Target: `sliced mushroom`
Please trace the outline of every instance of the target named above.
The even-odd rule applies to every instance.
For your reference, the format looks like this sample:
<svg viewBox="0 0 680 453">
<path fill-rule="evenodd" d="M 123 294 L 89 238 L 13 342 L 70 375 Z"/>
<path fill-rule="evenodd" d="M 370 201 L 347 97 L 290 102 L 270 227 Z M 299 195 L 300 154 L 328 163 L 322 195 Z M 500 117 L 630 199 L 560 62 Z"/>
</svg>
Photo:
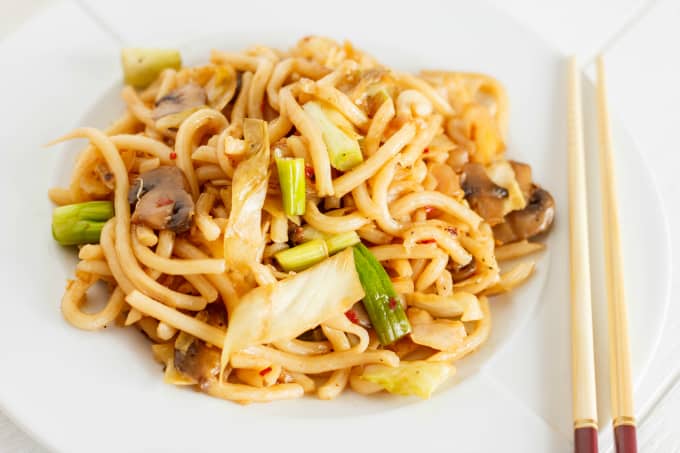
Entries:
<svg viewBox="0 0 680 453">
<path fill-rule="evenodd" d="M 489 224 L 494 225 L 503 221 L 504 200 L 508 198 L 508 190 L 494 183 L 488 176 L 483 166 L 478 163 L 468 163 L 463 166 L 463 170 L 461 174 L 461 186 L 463 190 L 470 207 L 486 220 Z"/>
<path fill-rule="evenodd" d="M 199 85 L 195 83 L 188 83 L 164 96 L 156 102 L 155 107 L 152 112 L 152 117 L 155 121 L 166 116 L 175 114 L 199 107 L 204 106 L 207 98 L 205 90 Z"/>
<path fill-rule="evenodd" d="M 549 192 L 536 185 L 532 185 L 532 188 L 527 205 L 524 209 L 511 212 L 505 216 L 505 221 L 501 224 L 494 226 L 493 230 L 495 239 L 498 244 L 504 244 L 530 238 L 550 230 L 555 214 L 554 200 Z"/>
<path fill-rule="evenodd" d="M 187 190 L 187 185 L 183 174 L 179 168 L 170 166 L 161 166 L 156 169 L 143 173 L 133 182 L 128 195 L 129 204 L 135 204 L 134 212 L 131 219 L 132 223 L 140 223 L 156 230 L 168 229 L 178 233 L 186 232 L 190 227 L 194 212 L 194 203 Z"/>
<path fill-rule="evenodd" d="M 227 313 L 224 304 L 215 303 L 217 304 L 209 304 L 204 311 L 207 315 L 205 321 L 210 325 L 221 329 L 225 329 L 227 325 Z"/>
<path fill-rule="evenodd" d="M 178 347 L 176 343 L 174 354 L 174 366 L 177 371 L 194 380 L 200 385 L 208 381 L 214 381 L 219 378 L 221 354 L 219 349 L 213 347 L 198 339 L 194 338 L 188 347 Z M 226 310 L 223 304 L 219 303 L 214 303 L 209 305 L 206 309 L 197 315 L 197 318 L 210 325 L 222 329 L 226 328 Z"/>
<path fill-rule="evenodd" d="M 184 375 L 193 379 L 200 384 L 204 382 L 217 380 L 220 372 L 220 350 L 216 348 L 208 346 L 201 340 L 195 339 L 187 349 L 186 352 L 176 349 L 174 353 L 174 365 L 176 370 Z"/>
</svg>

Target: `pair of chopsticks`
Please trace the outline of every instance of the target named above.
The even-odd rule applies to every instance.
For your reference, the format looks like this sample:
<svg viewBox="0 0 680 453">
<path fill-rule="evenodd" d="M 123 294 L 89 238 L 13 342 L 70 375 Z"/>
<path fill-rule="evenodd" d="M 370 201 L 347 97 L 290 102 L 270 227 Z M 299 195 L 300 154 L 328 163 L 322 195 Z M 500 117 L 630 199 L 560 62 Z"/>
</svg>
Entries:
<svg viewBox="0 0 680 453">
<path fill-rule="evenodd" d="M 586 186 L 580 76 L 575 56 L 569 62 L 569 144 L 568 149 L 571 283 L 572 339 L 572 393 L 575 453 L 589 453 L 598 451 L 597 433 L 598 428 L 593 342 Z M 633 404 L 627 314 L 623 282 L 623 266 L 615 183 L 613 149 L 607 99 L 603 61 L 601 55 L 597 60 L 597 88 L 598 126 L 600 142 L 600 167 L 606 287 L 608 312 L 610 379 L 614 435 L 617 453 L 637 453 L 636 431 Z"/>
</svg>

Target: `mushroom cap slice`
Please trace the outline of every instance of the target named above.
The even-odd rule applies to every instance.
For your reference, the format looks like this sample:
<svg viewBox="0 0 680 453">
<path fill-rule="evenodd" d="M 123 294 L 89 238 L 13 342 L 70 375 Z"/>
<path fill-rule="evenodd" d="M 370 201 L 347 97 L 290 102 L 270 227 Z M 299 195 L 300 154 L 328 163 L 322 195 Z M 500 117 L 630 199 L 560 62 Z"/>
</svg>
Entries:
<svg viewBox="0 0 680 453">
<path fill-rule="evenodd" d="M 152 112 L 152 119 L 157 120 L 166 116 L 186 111 L 198 107 L 205 106 L 207 97 L 204 88 L 195 83 L 191 82 L 177 89 L 170 92 L 161 98 L 155 103 L 155 107 Z"/>
<path fill-rule="evenodd" d="M 193 379 L 200 384 L 209 381 L 217 380 L 220 372 L 220 350 L 216 348 L 208 346 L 201 340 L 195 339 L 185 351 L 179 349 L 175 349 L 174 354 L 174 365 L 176 370 L 184 375 Z"/>
<path fill-rule="evenodd" d="M 486 220 L 489 224 L 494 225 L 502 222 L 504 213 L 504 200 L 508 198 L 508 190 L 494 183 L 487 174 L 484 167 L 478 163 L 468 163 L 463 166 L 461 177 L 461 187 L 471 208 Z"/>
<path fill-rule="evenodd" d="M 220 350 L 207 344 L 203 341 L 187 335 L 190 340 L 189 344 L 185 347 L 179 346 L 179 342 L 175 342 L 174 359 L 174 366 L 177 371 L 199 383 L 201 386 L 208 382 L 217 380 L 220 372 Z M 226 326 L 226 310 L 221 303 L 217 303 L 208 305 L 205 310 L 198 314 L 197 318 L 213 326 L 224 330 Z"/>
<path fill-rule="evenodd" d="M 501 224 L 494 226 L 493 230 L 495 239 L 498 244 L 504 244 L 530 238 L 548 231 L 552 225 L 555 214 L 555 208 L 553 199 L 549 192 L 534 184 L 526 207 L 521 210 L 512 212 L 505 216 L 505 222 Z"/>
<path fill-rule="evenodd" d="M 133 181 L 130 188 L 128 196 L 128 200 L 130 204 L 134 204 L 148 192 L 159 186 L 164 186 L 177 187 L 188 190 L 189 188 L 183 173 L 178 167 L 172 166 L 160 166 L 157 168 L 138 175 Z"/>
<path fill-rule="evenodd" d="M 191 226 L 195 208 L 193 200 L 187 191 L 187 184 L 183 174 L 179 168 L 170 166 L 162 166 L 140 175 L 131 186 L 128 197 L 130 203 L 136 205 L 131 219 L 132 223 L 140 223 L 156 230 L 168 229 L 178 233 L 186 232 Z"/>
</svg>

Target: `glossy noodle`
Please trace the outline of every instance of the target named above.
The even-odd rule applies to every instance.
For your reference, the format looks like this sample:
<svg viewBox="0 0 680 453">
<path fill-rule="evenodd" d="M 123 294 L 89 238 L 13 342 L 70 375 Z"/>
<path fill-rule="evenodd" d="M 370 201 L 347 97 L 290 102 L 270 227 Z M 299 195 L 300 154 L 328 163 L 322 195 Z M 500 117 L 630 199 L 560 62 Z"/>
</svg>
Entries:
<svg viewBox="0 0 680 453">
<path fill-rule="evenodd" d="M 204 65 L 184 67 L 178 61 L 158 67 L 156 75 L 141 85 L 130 76 L 122 94 L 126 112 L 105 131 L 83 126 L 57 141 L 83 138 L 90 142 L 75 163 L 69 185 L 48 192 L 56 206 L 53 231 L 60 243 L 79 246 L 79 262 L 61 300 L 64 317 L 76 327 L 93 331 L 114 323 L 135 327 L 150 339 L 156 358 L 165 365 L 165 382 L 192 386 L 212 396 L 242 403 L 297 398 L 309 393 L 328 401 L 351 389 L 366 395 L 382 390 L 428 397 L 453 370 L 454 363 L 483 346 L 490 332 L 493 301 L 486 296 L 511 291 L 529 278 L 536 264 L 527 260 L 502 271 L 497 261 L 521 258 L 543 249 L 542 243 L 529 240 L 548 231 L 554 215 L 553 198 L 533 181 L 529 165 L 506 159 L 508 100 L 501 83 L 488 75 L 438 71 L 409 74 L 395 71 L 350 44 L 308 36 L 287 51 L 256 46 L 239 53 L 214 50 Z M 73 210 L 94 202 L 108 202 L 109 214 L 95 221 L 99 233 L 70 241 L 56 221 L 58 210 Z M 87 309 L 87 294 L 95 286 L 107 286 L 110 296 L 97 312 Z M 387 311 L 380 316 L 369 302 L 376 293 Z M 387 332 L 378 316 L 393 321 Z"/>
</svg>

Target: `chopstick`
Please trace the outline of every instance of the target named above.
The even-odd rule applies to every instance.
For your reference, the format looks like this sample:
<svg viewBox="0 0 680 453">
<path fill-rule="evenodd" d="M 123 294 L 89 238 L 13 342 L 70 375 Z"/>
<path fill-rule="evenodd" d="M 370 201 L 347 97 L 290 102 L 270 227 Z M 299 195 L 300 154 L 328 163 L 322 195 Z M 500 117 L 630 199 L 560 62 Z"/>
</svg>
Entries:
<svg viewBox="0 0 680 453">
<path fill-rule="evenodd" d="M 615 173 L 611 129 L 609 116 L 603 59 L 601 55 L 597 59 L 597 85 L 598 125 L 600 144 L 600 171 L 602 198 L 602 210 L 605 253 L 605 276 L 607 291 L 611 400 L 616 453 L 637 453 L 637 447 L 630 366 L 630 352 L 628 330 L 627 312 L 624 289 L 623 262 L 620 239 L 619 220 L 616 193 Z"/>
<path fill-rule="evenodd" d="M 597 423 L 597 406 L 594 359 L 589 254 L 587 207 L 582 109 L 581 102 L 581 77 L 576 58 L 572 56 L 569 62 L 569 88 L 568 117 L 569 132 L 568 149 L 569 215 L 570 235 L 572 363 L 572 405 L 575 453 L 594 453 L 598 452 Z"/>
</svg>

